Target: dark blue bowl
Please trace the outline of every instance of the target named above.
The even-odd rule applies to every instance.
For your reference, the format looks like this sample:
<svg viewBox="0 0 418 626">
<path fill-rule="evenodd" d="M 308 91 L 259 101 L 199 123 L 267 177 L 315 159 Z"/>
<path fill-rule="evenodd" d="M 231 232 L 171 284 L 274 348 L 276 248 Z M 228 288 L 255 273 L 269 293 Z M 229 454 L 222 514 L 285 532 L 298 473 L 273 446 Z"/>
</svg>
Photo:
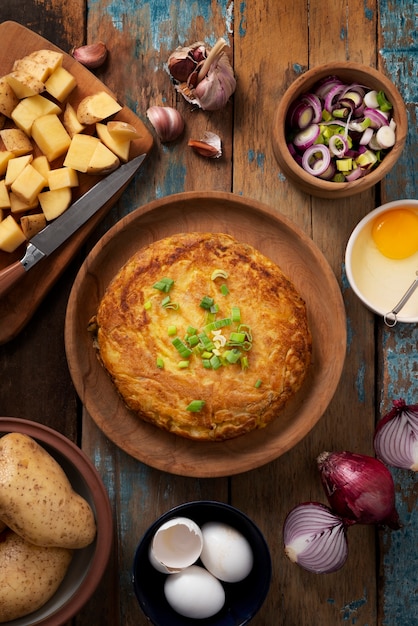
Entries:
<svg viewBox="0 0 418 626">
<path fill-rule="evenodd" d="M 242 512 L 228 504 L 212 501 L 197 501 L 183 504 L 172 509 L 155 521 L 143 536 L 136 550 L 133 566 L 133 583 L 136 596 L 145 616 L 156 626 L 185 626 L 198 623 L 204 626 L 242 626 L 249 623 L 261 607 L 267 595 L 270 586 L 272 570 L 270 552 L 264 537 L 256 525 Z M 164 596 L 164 582 L 167 576 L 155 570 L 149 561 L 148 554 L 150 544 L 155 533 L 162 523 L 177 516 L 189 517 L 200 526 L 209 521 L 223 522 L 238 530 L 248 541 L 253 551 L 254 563 L 250 574 L 242 581 L 235 583 L 223 583 L 226 598 L 224 607 L 215 615 L 209 618 L 194 620 L 180 615 L 171 608 Z"/>
</svg>

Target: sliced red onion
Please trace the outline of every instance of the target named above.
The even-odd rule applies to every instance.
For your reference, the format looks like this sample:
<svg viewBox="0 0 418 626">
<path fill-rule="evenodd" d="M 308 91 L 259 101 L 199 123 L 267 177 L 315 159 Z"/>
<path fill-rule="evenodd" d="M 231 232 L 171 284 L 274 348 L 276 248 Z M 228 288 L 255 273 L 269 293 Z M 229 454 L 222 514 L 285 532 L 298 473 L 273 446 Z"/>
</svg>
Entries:
<svg viewBox="0 0 418 626">
<path fill-rule="evenodd" d="M 365 455 L 345 451 L 343 452 L 324 452 L 319 455 L 317 461 L 322 483 L 329 502 L 334 512 L 345 520 L 365 524 L 384 524 L 394 529 L 400 528 L 399 518 L 395 506 L 395 490 L 392 475 L 386 466 L 378 459 Z"/>
<path fill-rule="evenodd" d="M 324 107 L 328 112 L 332 112 L 334 108 L 335 100 L 344 90 L 344 86 L 342 83 L 335 85 L 329 90 L 324 99 Z"/>
<path fill-rule="evenodd" d="M 374 130 L 373 129 L 369 127 L 364 130 L 359 142 L 359 144 L 363 146 L 368 145 L 373 136 L 374 132 Z"/>
<path fill-rule="evenodd" d="M 313 122 L 314 112 L 311 106 L 307 103 L 303 101 L 299 101 L 294 104 L 289 111 L 288 120 L 289 125 L 293 128 L 305 129 L 307 127 Z"/>
<path fill-rule="evenodd" d="M 330 573 L 339 570 L 345 563 L 348 553 L 348 545 L 346 533 L 346 525 L 343 520 L 322 503 L 310 502 L 296 506 L 287 516 L 284 523 L 283 534 L 285 554 L 292 562 L 296 563 L 308 571 L 316 573 Z"/>
<path fill-rule="evenodd" d="M 369 108 L 365 108 L 363 113 L 365 117 L 369 118 L 371 123 L 371 127 L 375 129 L 379 128 L 384 125 L 388 125 L 388 119 L 383 113 L 376 109 Z"/>
<path fill-rule="evenodd" d="M 307 104 L 312 108 L 313 114 L 312 123 L 319 123 L 322 119 L 322 104 L 320 98 L 316 94 L 310 93 L 306 93 L 301 97 L 301 101 Z"/>
<path fill-rule="evenodd" d="M 353 182 L 351 181 L 357 180 L 365 175 L 366 171 L 364 168 L 358 167 L 357 168 L 352 170 L 349 174 L 346 175 L 346 180 L 349 182 Z"/>
<path fill-rule="evenodd" d="M 378 423 L 376 429 L 374 437 L 374 446 L 377 456 L 386 463 L 392 466 L 403 469 L 408 469 L 414 471 L 418 471 L 418 404 L 411 405 L 407 405 L 403 399 L 393 400 L 393 406 L 390 412 L 385 415 Z"/>
<path fill-rule="evenodd" d="M 322 144 L 316 144 L 307 148 L 304 153 L 302 159 L 302 166 L 305 171 L 317 177 L 323 175 L 327 170 L 330 164 L 331 156 L 328 148 Z"/>
<path fill-rule="evenodd" d="M 339 85 L 343 84 L 341 80 L 336 76 L 330 76 L 326 78 L 319 81 L 316 87 L 314 92 L 317 96 L 323 100 L 332 88 Z"/>
<path fill-rule="evenodd" d="M 315 141 L 318 137 L 320 133 L 320 129 L 318 124 L 311 124 L 306 128 L 298 132 L 295 136 L 293 140 L 294 145 L 301 150 L 305 150 L 311 146 Z"/>
</svg>

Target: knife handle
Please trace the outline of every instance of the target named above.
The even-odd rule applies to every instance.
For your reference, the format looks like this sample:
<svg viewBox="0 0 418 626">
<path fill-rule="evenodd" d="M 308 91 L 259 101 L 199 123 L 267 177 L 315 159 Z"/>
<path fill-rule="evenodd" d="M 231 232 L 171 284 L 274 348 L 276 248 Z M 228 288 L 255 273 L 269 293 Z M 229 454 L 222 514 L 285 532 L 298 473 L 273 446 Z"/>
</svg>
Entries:
<svg viewBox="0 0 418 626">
<path fill-rule="evenodd" d="M 18 282 L 21 280 L 26 273 L 25 267 L 22 264 L 20 260 L 19 260 L 3 269 L 0 272 L 0 298 L 7 294 L 10 289 Z"/>
</svg>

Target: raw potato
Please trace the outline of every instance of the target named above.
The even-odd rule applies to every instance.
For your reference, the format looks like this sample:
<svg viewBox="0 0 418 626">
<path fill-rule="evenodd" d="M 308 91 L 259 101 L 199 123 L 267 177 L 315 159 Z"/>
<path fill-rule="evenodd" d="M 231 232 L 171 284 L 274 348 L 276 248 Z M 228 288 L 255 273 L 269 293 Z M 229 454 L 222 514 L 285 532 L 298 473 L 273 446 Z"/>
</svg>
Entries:
<svg viewBox="0 0 418 626">
<path fill-rule="evenodd" d="M 0 80 L 0 113 L 6 117 L 10 118 L 12 112 L 19 102 L 19 100 L 15 94 L 7 81 L 6 77 L 2 77 Z"/>
<path fill-rule="evenodd" d="M 39 547 L 29 543 L 12 531 L 8 529 L 1 533 L 0 538 L 0 623 L 7 622 L 29 614 L 40 608 L 52 597 L 64 578 L 72 558 L 72 551 L 64 548 L 47 548 Z"/>
<path fill-rule="evenodd" d="M 22 230 L 12 215 L 9 215 L 0 222 L 0 250 L 8 252 L 12 252 L 25 242 L 25 237 Z"/>
<path fill-rule="evenodd" d="M 0 518 L 10 528 L 27 541 L 41 547 L 58 547 L 72 549 L 87 547 L 94 539 L 96 534 L 96 525 L 92 509 L 86 500 L 74 491 L 64 471 L 51 455 L 31 437 L 18 433 L 9 433 L 0 438 Z"/>
<path fill-rule="evenodd" d="M 120 111 L 122 108 L 115 99 L 106 92 L 102 91 L 84 98 L 79 104 L 77 110 L 77 118 L 81 124 L 94 124 L 103 120 Z"/>
<path fill-rule="evenodd" d="M 28 154 L 33 152 L 33 147 L 31 142 L 25 132 L 18 128 L 11 128 L 9 129 L 4 129 L 0 131 L 0 136 L 5 146 L 6 150 L 12 152 L 16 156 L 20 156 Z"/>
<path fill-rule="evenodd" d="M 46 225 L 46 219 L 44 213 L 36 213 L 22 216 L 20 220 L 20 224 L 23 232 L 27 240 L 31 239 L 35 235 L 43 229 Z"/>
<path fill-rule="evenodd" d="M 58 189 L 48 190 L 40 193 L 38 197 L 39 203 L 47 221 L 50 221 L 56 218 L 67 210 L 71 203 L 72 197 L 71 188 L 67 187 L 57 188 Z"/>
<path fill-rule="evenodd" d="M 45 89 L 45 84 L 41 81 L 23 71 L 14 71 L 4 77 L 12 88 L 16 96 L 20 99 L 36 95 L 42 93 Z"/>
</svg>

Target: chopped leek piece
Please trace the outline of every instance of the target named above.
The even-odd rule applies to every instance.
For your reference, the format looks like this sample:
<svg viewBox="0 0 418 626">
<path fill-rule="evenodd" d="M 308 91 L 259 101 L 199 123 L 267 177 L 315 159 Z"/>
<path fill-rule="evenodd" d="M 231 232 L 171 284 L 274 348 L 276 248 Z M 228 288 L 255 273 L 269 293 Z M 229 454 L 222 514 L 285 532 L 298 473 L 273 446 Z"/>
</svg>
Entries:
<svg viewBox="0 0 418 626">
<path fill-rule="evenodd" d="M 198 334 L 199 339 L 203 346 L 206 350 L 211 351 L 214 347 L 214 345 L 212 341 L 205 332 L 202 332 Z"/>
<path fill-rule="evenodd" d="M 204 351 L 201 355 L 202 359 L 206 359 L 206 360 L 211 358 L 213 354 L 213 353 L 208 351 Z"/>
<path fill-rule="evenodd" d="M 144 309 L 146 310 L 150 310 L 152 306 L 152 304 L 150 300 L 149 300 L 144 303 Z"/>
<path fill-rule="evenodd" d="M 211 367 L 215 370 L 221 367 L 222 366 L 222 362 L 219 357 L 218 355 L 213 355 L 210 360 Z"/>
<path fill-rule="evenodd" d="M 380 91 L 376 94 L 376 98 L 380 109 L 383 113 L 392 109 L 392 105 L 390 101 L 388 101 L 384 92 Z"/>
<path fill-rule="evenodd" d="M 163 277 L 163 278 L 156 282 L 153 286 L 154 288 L 167 293 L 169 292 L 174 283 L 174 280 L 166 277 Z"/>
<path fill-rule="evenodd" d="M 167 331 L 169 336 L 173 336 L 177 334 L 177 327 L 174 325 L 172 325 L 168 327 Z"/>
<path fill-rule="evenodd" d="M 189 336 L 186 336 L 186 340 L 188 344 L 192 347 L 197 346 L 195 345 L 199 344 L 199 339 L 197 335 L 193 335 Z"/>
<path fill-rule="evenodd" d="M 231 317 L 233 322 L 237 322 L 238 324 L 241 320 L 241 314 L 240 307 L 236 306 L 232 306 Z"/>
<path fill-rule="evenodd" d="M 211 332 L 211 331 L 220 329 L 230 325 L 232 322 L 231 318 L 221 318 L 223 319 L 216 320 L 205 326 L 204 329 L 205 332 Z"/>
<path fill-rule="evenodd" d="M 231 345 L 236 343 L 240 344 L 244 342 L 246 338 L 246 334 L 242 332 L 231 332 L 230 336 L 229 341 L 228 343 Z"/>
<path fill-rule="evenodd" d="M 242 369 L 247 369 L 249 367 L 249 363 L 248 358 L 245 354 L 245 356 L 242 356 L 240 360 Z"/>
<path fill-rule="evenodd" d="M 194 400 L 190 402 L 190 403 L 186 408 L 186 410 L 193 412 L 197 412 L 201 411 L 205 404 L 205 401 L 201 400 Z"/>
<path fill-rule="evenodd" d="M 229 290 L 226 284 L 222 284 L 220 287 L 220 291 L 223 296 L 225 296 L 229 294 Z"/>
<path fill-rule="evenodd" d="M 214 300 L 212 297 L 208 296 L 204 296 L 201 301 L 200 303 L 200 307 L 201 307 L 208 310 L 214 305 Z"/>
<path fill-rule="evenodd" d="M 189 336 L 195 335 L 197 334 L 197 330 L 196 328 L 192 326 L 188 326 L 188 328 L 186 330 L 186 334 Z"/>
<path fill-rule="evenodd" d="M 241 324 L 238 328 L 238 332 L 243 332 L 246 334 L 248 341 L 252 342 L 252 334 L 251 327 L 245 324 Z"/>
<path fill-rule="evenodd" d="M 216 269 L 212 272 L 211 279 L 213 281 L 220 277 L 226 279 L 228 278 L 229 274 L 224 270 L 220 269 Z"/>
<path fill-rule="evenodd" d="M 234 349 L 226 351 L 224 354 L 224 357 L 228 363 L 234 364 L 238 362 L 239 361 L 241 357 L 241 353 L 238 349 L 234 348 Z"/>
<path fill-rule="evenodd" d="M 260 387 L 262 383 L 261 379 L 258 379 L 255 384 L 255 387 L 258 388 Z"/>
<path fill-rule="evenodd" d="M 181 369 L 185 369 L 189 367 L 190 362 L 186 360 L 182 360 L 178 362 L 178 367 Z"/>
<path fill-rule="evenodd" d="M 156 363 L 157 367 L 157 368 L 162 369 L 164 366 L 164 362 L 162 358 L 163 357 L 157 357 Z"/>
<path fill-rule="evenodd" d="M 209 369 L 213 368 L 212 367 L 209 359 L 202 359 L 202 363 L 204 368 Z"/>
<path fill-rule="evenodd" d="M 176 338 L 172 340 L 172 344 L 183 358 L 187 358 L 191 356 L 192 354 L 192 350 L 186 346 L 182 340 L 178 337 L 176 337 Z"/>
</svg>

